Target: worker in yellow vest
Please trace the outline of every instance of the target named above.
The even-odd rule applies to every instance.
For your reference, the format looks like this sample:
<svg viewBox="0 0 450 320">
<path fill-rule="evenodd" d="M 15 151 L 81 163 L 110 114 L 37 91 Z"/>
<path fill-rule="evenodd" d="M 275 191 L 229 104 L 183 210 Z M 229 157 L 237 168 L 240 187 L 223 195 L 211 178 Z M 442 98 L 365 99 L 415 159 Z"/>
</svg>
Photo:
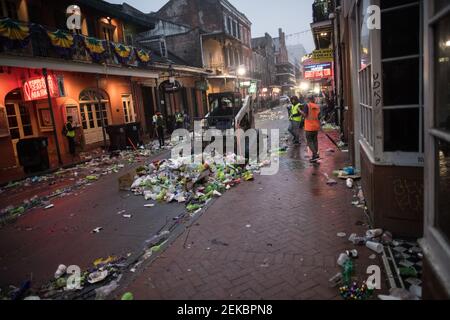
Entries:
<svg viewBox="0 0 450 320">
<path fill-rule="evenodd" d="M 76 155 L 76 145 L 75 138 L 76 134 L 75 129 L 73 126 L 73 117 L 68 115 L 67 120 L 67 121 L 64 126 L 63 130 L 63 134 L 65 135 L 68 140 L 69 148 L 69 153 L 72 155 L 73 159 Z"/>
<path fill-rule="evenodd" d="M 299 100 L 300 99 L 296 96 L 292 96 L 291 99 L 292 106 L 289 111 L 289 116 L 290 124 L 289 131 L 293 136 L 293 143 L 296 144 L 300 144 L 300 132 L 302 131 L 304 123 L 304 119 L 302 113 L 302 105 Z"/>
<path fill-rule="evenodd" d="M 312 158 L 309 162 L 313 163 L 317 162 L 320 158 L 319 153 L 318 134 L 321 129 L 320 116 L 320 107 L 317 103 L 316 105 L 314 96 L 309 96 L 306 102 L 308 102 L 303 111 L 303 114 L 305 118 L 305 133 L 308 146 L 312 153 Z"/>
<path fill-rule="evenodd" d="M 178 110 L 177 111 L 175 114 L 176 129 L 182 129 L 184 125 L 185 119 L 184 113 L 183 113 Z"/>
</svg>

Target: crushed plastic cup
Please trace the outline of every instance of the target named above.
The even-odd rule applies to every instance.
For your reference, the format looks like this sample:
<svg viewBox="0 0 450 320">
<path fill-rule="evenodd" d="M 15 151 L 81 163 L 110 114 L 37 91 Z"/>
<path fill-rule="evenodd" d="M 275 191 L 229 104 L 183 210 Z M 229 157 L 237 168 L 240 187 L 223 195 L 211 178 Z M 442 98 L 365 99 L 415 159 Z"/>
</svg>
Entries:
<svg viewBox="0 0 450 320">
<path fill-rule="evenodd" d="M 355 249 L 351 250 L 347 250 L 346 252 L 347 256 L 349 256 L 351 258 L 358 258 L 358 251 Z"/>
<path fill-rule="evenodd" d="M 373 230 L 368 230 L 366 233 L 366 237 L 370 239 L 376 238 L 382 236 L 383 232 L 383 230 L 381 229 L 371 229 Z"/>
<path fill-rule="evenodd" d="M 341 255 L 340 253 L 339 259 L 338 257 L 337 264 L 342 267 L 345 265 L 345 264 L 350 258 L 346 253 L 342 253 Z"/>
<path fill-rule="evenodd" d="M 354 185 L 354 183 L 353 179 L 350 178 L 346 180 L 346 184 L 349 189 L 352 189 Z"/>
<path fill-rule="evenodd" d="M 375 242 L 371 241 L 367 241 L 366 243 L 366 247 L 379 254 L 381 254 L 383 251 L 383 245 L 380 243 Z"/>
</svg>

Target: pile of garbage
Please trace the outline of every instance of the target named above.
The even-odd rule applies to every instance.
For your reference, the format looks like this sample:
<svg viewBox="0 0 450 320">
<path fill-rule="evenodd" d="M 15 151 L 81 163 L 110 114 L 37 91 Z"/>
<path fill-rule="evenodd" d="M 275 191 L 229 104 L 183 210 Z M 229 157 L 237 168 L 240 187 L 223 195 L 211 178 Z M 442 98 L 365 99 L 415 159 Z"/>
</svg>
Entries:
<svg viewBox="0 0 450 320">
<path fill-rule="evenodd" d="M 32 280 L 27 280 L 19 287 L 10 286 L 7 290 L 3 290 L 0 296 L 0 300 L 60 300 L 89 299 L 104 300 L 117 288 L 122 277 L 122 273 L 128 265 L 125 258 L 119 258 L 111 256 L 105 259 L 100 258 L 95 261 L 92 267 L 82 272 L 75 266 L 59 265 L 52 280 L 38 289 L 32 289 Z"/>
<path fill-rule="evenodd" d="M 223 192 L 245 181 L 250 181 L 254 179 L 254 174 L 260 172 L 260 168 L 268 164 L 267 162 L 256 165 L 250 165 L 240 164 L 242 159 L 234 154 L 228 154 L 224 157 L 219 156 L 203 158 L 203 161 L 192 161 L 192 157 L 156 161 L 137 169 L 137 176 L 130 188 L 137 195 L 142 195 L 148 200 L 170 203 L 175 201 L 179 203 L 184 203 L 188 212 L 195 213 L 203 208 L 211 199 L 221 196 Z"/>
<path fill-rule="evenodd" d="M 265 110 L 267 111 L 260 112 L 258 115 L 259 119 L 264 121 L 271 120 L 269 121 L 279 120 L 283 120 L 286 116 L 286 112 L 283 110 L 274 111 L 272 110 Z"/>
<path fill-rule="evenodd" d="M 322 125 L 322 130 L 326 132 L 331 131 L 335 131 L 340 130 L 340 127 L 336 125 L 328 123 L 326 123 Z"/>
<path fill-rule="evenodd" d="M 36 195 L 30 198 L 25 200 L 20 204 L 15 206 L 10 205 L 0 210 L 0 225 L 17 218 L 29 210 L 38 207 L 47 208 L 51 205 L 50 201 L 57 197 L 63 197 L 71 194 L 77 190 L 98 180 L 102 177 L 115 173 L 117 173 L 127 165 L 132 164 L 139 160 L 143 160 L 154 154 L 157 149 L 151 145 L 149 149 L 139 149 L 135 151 L 123 151 L 110 154 L 105 154 L 73 167 L 59 170 L 54 173 L 28 178 L 21 181 L 13 182 L 7 185 L 1 189 L 4 197 L 13 192 L 20 192 L 25 188 L 32 186 L 41 186 L 45 188 L 52 185 L 61 184 L 61 188 L 53 190 L 48 194 L 41 196 Z"/>
</svg>

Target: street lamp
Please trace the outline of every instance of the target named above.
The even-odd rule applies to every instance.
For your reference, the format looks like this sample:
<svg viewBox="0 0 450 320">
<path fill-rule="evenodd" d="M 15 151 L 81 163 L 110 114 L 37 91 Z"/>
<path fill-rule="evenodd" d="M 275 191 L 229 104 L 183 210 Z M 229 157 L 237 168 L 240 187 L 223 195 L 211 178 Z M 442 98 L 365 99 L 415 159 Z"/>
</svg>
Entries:
<svg viewBox="0 0 450 320">
<path fill-rule="evenodd" d="M 237 72 L 238 76 L 242 77 L 246 75 L 246 70 L 245 66 L 239 66 L 237 70 Z"/>
<path fill-rule="evenodd" d="M 242 65 L 238 67 L 236 71 L 237 77 L 237 81 L 238 91 L 240 94 L 240 78 L 245 76 L 246 74 L 246 70 L 245 66 Z"/>
</svg>

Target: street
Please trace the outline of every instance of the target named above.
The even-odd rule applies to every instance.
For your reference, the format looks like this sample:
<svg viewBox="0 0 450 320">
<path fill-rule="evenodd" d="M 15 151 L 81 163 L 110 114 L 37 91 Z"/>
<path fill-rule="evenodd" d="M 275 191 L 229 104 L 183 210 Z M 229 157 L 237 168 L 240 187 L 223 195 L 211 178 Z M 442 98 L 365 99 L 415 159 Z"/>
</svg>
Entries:
<svg viewBox="0 0 450 320">
<path fill-rule="evenodd" d="M 320 166 L 310 165 L 305 151 L 305 146 L 291 147 L 280 159 L 280 172 L 274 176 L 257 176 L 255 181 L 243 184 L 227 192 L 205 209 L 200 218 L 178 225 L 169 239 L 174 242 L 152 262 L 146 263 L 134 273 L 126 270 L 120 292 L 133 292 L 137 299 L 338 299 L 339 292 L 330 286 L 328 280 L 340 270 L 336 263 L 340 253 L 354 246 L 346 239 L 336 237 L 339 232 L 364 234 L 367 228 L 357 225 L 357 221 L 365 221 L 364 211 L 352 206 L 353 192 L 345 187 L 345 181 L 335 186 L 328 186 L 324 174 L 346 166 L 347 153 L 324 152 L 334 146 L 322 135 L 319 142 L 325 158 Z M 96 259 L 110 256 L 137 257 L 142 254 L 151 238 L 185 211 L 184 205 L 175 204 L 158 204 L 153 208 L 143 207 L 148 202 L 142 197 L 118 190 L 118 179 L 124 172 L 107 176 L 76 195 L 70 195 L 53 201 L 54 209 L 34 209 L 0 231 L 1 272 L 0 277 L 1 286 L 18 285 L 32 278 L 32 287 L 38 288 L 51 280 L 59 264 L 80 266 L 82 270 L 88 269 Z M 257 128 L 273 129 L 278 128 L 285 132 L 287 128 L 287 113 L 284 106 L 270 113 L 273 117 L 257 117 Z M 365 280 L 367 266 L 381 261 L 368 259 L 373 252 L 361 246 L 356 264 L 357 275 Z M 102 227 L 101 233 L 91 233 L 96 227 Z M 132 218 L 123 218 L 129 213 Z M 159 158 L 169 156 L 167 152 Z"/>
</svg>

